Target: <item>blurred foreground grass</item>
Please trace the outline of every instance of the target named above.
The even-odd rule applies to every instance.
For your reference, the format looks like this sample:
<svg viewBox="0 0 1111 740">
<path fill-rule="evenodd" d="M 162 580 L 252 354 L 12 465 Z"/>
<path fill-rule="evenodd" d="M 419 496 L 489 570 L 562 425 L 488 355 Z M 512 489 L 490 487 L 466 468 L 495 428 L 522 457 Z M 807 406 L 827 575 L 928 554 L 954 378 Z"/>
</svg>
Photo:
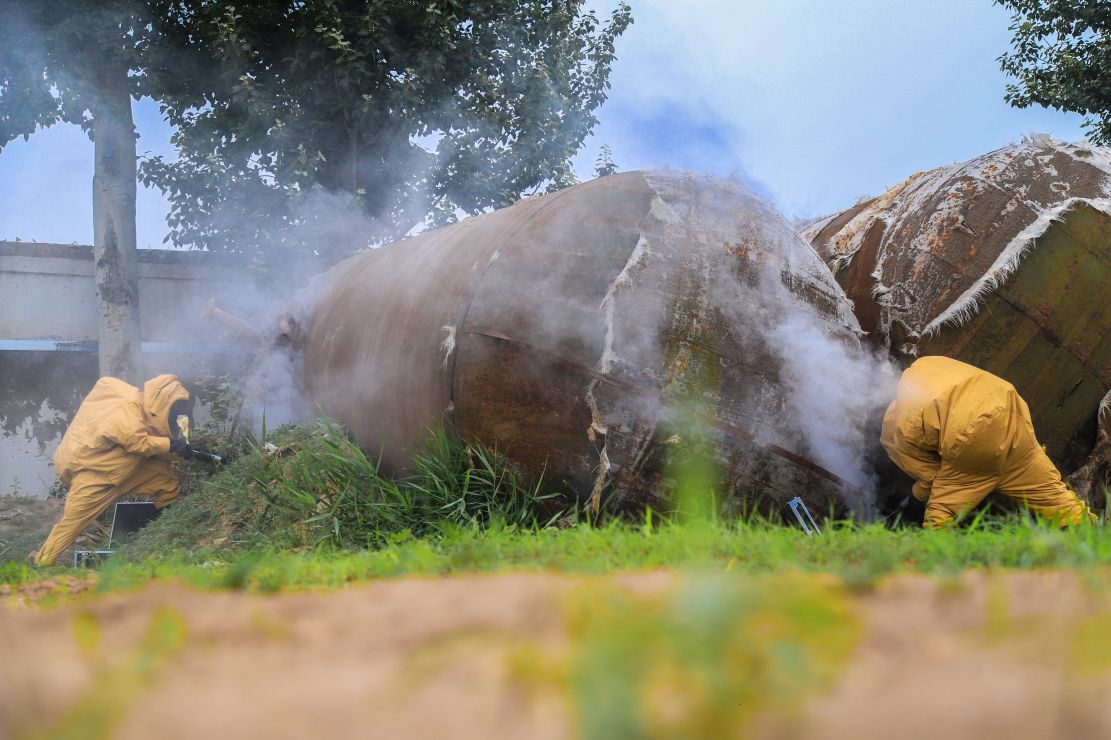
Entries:
<svg viewBox="0 0 1111 740">
<path fill-rule="evenodd" d="M 728 578 L 717 574 L 684 578 L 676 588 L 656 598 L 637 597 L 623 591 L 598 586 L 580 592 L 567 606 L 573 649 L 563 686 L 568 687 L 583 738 L 743 737 L 754 714 L 774 712 L 787 716 L 808 696 L 832 686 L 861 634 L 861 625 L 842 591 L 816 579 L 798 575 L 778 578 Z"/>
<path fill-rule="evenodd" d="M 303 679 L 332 692 L 349 692 L 353 669 L 385 674 L 383 682 L 358 683 L 368 692 L 361 712 L 366 722 L 382 721 L 381 712 L 402 711 L 427 711 L 429 696 L 447 712 L 459 701 L 516 708 L 536 718 L 557 719 L 583 738 L 742 737 L 757 717 L 788 727 L 805 701 L 836 685 L 864 629 L 849 592 L 830 577 L 799 574 L 773 575 L 701 574 L 569 579 L 542 578 L 522 590 L 520 577 L 472 580 L 473 593 L 491 607 L 456 611 L 444 608 L 442 580 L 406 586 L 404 600 L 380 593 L 314 595 L 312 609 L 305 610 L 301 599 L 264 599 L 252 594 L 208 596 L 176 587 L 153 594 L 119 594 L 115 601 L 85 601 L 48 614 L 27 612 L 6 623 L 39 646 L 7 655 L 0 677 L 20 676 L 17 699 L 0 698 L 0 737 L 112 738 L 160 702 L 187 702 L 203 713 L 218 692 L 192 691 L 193 681 L 230 683 L 211 666 L 242 666 L 230 681 L 242 680 L 244 665 L 272 665 L 282 655 Z M 363 620 L 344 621 L 354 603 L 360 616 L 383 613 L 421 623 L 413 629 L 400 628 L 398 641 L 386 648 L 389 636 L 367 637 Z M 46 710 L 18 696 L 33 697 L 55 685 L 58 674 L 76 666 L 95 672 L 95 681 L 61 683 L 65 698 Z M 283 702 L 266 710 L 276 714 L 320 711 L 322 693 L 308 690 L 303 703 Z M 356 663 L 340 658 L 313 634 L 328 622 Z M 224 729 L 233 734 L 244 731 L 243 712 L 233 712 Z M 506 681 L 485 681 L 482 665 L 499 665 Z M 61 645 L 60 657 L 40 661 L 42 642 Z M 516 719 L 517 735 L 487 725 L 489 737 L 520 737 L 521 719 Z M 128 612 L 129 627 L 113 631 L 122 603 Z M 273 677 L 263 668 L 251 680 L 266 685 Z M 352 706 L 351 720 L 359 726 L 360 708 Z M 173 689 L 159 684 L 173 674 Z"/>
</svg>

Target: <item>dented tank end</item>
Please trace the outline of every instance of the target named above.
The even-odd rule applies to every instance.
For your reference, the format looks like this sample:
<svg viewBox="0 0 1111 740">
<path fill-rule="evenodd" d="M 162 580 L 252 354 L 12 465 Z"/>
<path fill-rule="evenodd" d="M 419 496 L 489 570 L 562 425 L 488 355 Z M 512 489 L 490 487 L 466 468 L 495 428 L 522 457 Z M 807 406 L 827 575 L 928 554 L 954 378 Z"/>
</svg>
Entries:
<svg viewBox="0 0 1111 740">
<path fill-rule="evenodd" d="M 800 493 L 813 511 L 845 511 L 847 498 L 841 478 L 821 463 L 798 424 L 785 418 L 788 392 L 779 357 L 759 330 L 773 321 L 779 309 L 769 303 L 761 282 L 774 275 L 776 298 L 820 324 L 823 332 L 858 350 L 859 329 L 841 290 L 820 260 L 781 217 L 738 183 L 679 173 L 635 172 L 602 178 L 353 257 L 332 269 L 314 312 L 305 347 L 305 387 L 311 400 L 395 468 L 404 467 L 431 428 L 450 424 L 462 438 L 494 446 L 525 471 L 573 497 L 597 502 L 604 492 L 614 506 L 667 506 L 679 485 L 675 438 L 693 434 L 704 441 L 697 447 L 720 475 L 727 505 L 748 506 L 757 501 L 785 502 Z"/>
<path fill-rule="evenodd" d="M 1062 143 L 1040 135 L 963 163 L 916 174 L 881 196 L 807 226 L 802 233 L 827 262 L 852 301 L 863 329 L 898 356 L 947 355 L 975 365 L 1011 381 L 1030 406 L 1037 432 L 1054 460 L 1067 471 L 1079 465 L 1095 440 L 1091 420 L 1096 406 L 1111 386 L 1111 305 L 1100 299 L 1111 279 L 1111 155 L 1108 150 Z"/>
</svg>

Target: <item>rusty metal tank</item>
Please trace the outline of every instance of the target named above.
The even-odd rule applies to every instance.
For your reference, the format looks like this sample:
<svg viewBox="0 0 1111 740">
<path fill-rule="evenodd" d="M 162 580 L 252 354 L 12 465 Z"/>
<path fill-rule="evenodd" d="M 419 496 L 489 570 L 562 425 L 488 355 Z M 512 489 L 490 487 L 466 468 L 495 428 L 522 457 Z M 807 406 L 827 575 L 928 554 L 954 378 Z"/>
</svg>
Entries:
<svg viewBox="0 0 1111 740">
<path fill-rule="evenodd" d="M 527 471 L 580 498 L 596 499 L 604 486 L 617 506 L 667 503 L 669 449 L 682 446 L 684 434 L 699 435 L 722 474 L 726 503 L 782 502 L 800 493 L 816 511 L 845 511 L 846 481 L 819 463 L 789 415 L 783 371 L 755 326 L 774 321 L 777 310 L 802 311 L 847 347 L 859 348 L 859 330 L 847 300 L 821 261 L 786 221 L 737 182 L 666 172 L 634 172 L 602 178 L 354 256 L 325 274 L 312 315 L 304 354 L 304 382 L 310 401 L 348 427 L 367 450 L 381 451 L 387 467 L 402 468 L 434 427 L 450 424 L 462 438 L 494 446 Z M 776 283 L 771 292 L 759 289 L 770 274 Z"/>
<path fill-rule="evenodd" d="M 1068 469 L 1079 463 L 1094 438 L 1095 409 L 1111 385 L 1111 327 L 1111 158 L 1106 150 L 1063 143 L 1038 135 L 966 162 L 916 174 L 882 195 L 806 226 L 802 232 L 830 267 L 852 301 L 860 324 L 877 342 L 904 356 L 941 354 L 969 362 L 1011 381 L 1030 404 L 1039 436 L 1057 462 Z"/>
</svg>

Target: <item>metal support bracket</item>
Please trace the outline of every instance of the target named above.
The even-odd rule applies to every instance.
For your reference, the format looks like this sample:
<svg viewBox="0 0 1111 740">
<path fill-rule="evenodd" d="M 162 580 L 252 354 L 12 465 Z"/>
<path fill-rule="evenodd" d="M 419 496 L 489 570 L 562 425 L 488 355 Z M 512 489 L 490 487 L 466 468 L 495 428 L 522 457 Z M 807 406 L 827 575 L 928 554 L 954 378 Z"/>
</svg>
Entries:
<svg viewBox="0 0 1111 740">
<path fill-rule="evenodd" d="M 804 531 L 810 536 L 822 533 L 802 499 L 797 496 L 789 501 L 788 505 Z M 799 510 L 800 508 L 806 516 L 805 521 Z"/>
</svg>

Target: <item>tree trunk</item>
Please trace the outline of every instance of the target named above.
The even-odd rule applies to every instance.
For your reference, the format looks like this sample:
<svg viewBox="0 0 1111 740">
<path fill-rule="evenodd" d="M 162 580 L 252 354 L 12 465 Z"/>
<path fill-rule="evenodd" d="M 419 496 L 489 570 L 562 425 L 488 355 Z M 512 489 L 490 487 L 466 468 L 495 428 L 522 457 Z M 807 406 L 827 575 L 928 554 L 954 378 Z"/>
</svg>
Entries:
<svg viewBox="0 0 1111 740">
<path fill-rule="evenodd" d="M 94 256 L 98 303 L 99 372 L 101 376 L 113 376 L 137 384 L 140 380 L 140 332 L 136 227 L 136 142 L 127 67 L 109 63 L 97 64 L 99 98 L 93 108 L 95 161 L 93 184 Z"/>
</svg>

